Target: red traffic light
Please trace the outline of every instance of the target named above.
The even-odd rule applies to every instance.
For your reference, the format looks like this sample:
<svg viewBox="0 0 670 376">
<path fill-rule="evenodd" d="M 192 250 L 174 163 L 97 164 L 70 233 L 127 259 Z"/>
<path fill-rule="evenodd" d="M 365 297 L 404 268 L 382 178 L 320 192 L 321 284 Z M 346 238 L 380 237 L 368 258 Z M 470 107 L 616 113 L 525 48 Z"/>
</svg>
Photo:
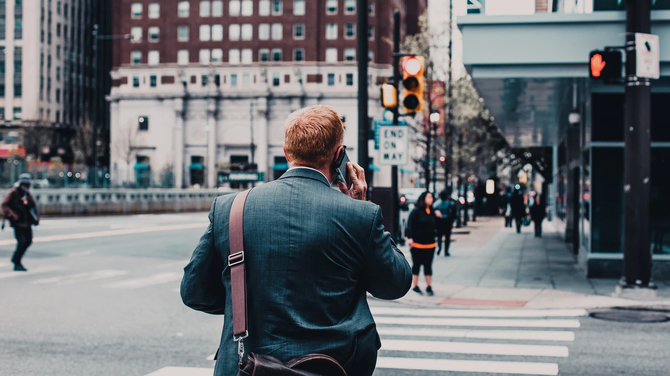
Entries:
<svg viewBox="0 0 670 376">
<path fill-rule="evenodd" d="M 414 76 L 418 74 L 422 69 L 423 64 L 420 60 L 415 57 L 411 57 L 404 60 L 402 66 L 403 70 L 408 74 L 412 76 Z"/>
<path fill-rule="evenodd" d="M 589 74 L 590 78 L 598 80 L 603 80 L 607 82 L 617 82 L 623 77 L 622 72 L 623 69 L 622 54 L 621 50 L 597 50 L 591 52 L 589 58 Z"/>
<path fill-rule="evenodd" d="M 603 59 L 601 54 L 597 53 L 591 57 L 590 61 L 591 73 L 593 77 L 600 77 L 600 75 L 602 71 L 606 64 L 606 63 Z"/>
<path fill-rule="evenodd" d="M 446 157 L 444 156 L 440 156 L 439 161 L 443 163 L 446 161 Z"/>
</svg>

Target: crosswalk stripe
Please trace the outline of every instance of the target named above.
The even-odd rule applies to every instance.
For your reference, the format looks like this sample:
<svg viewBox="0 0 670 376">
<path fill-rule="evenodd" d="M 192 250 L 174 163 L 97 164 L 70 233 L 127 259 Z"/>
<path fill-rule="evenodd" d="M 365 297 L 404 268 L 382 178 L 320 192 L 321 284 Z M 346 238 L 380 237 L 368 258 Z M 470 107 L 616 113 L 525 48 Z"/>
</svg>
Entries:
<svg viewBox="0 0 670 376">
<path fill-rule="evenodd" d="M 165 367 L 146 375 L 147 376 L 212 376 L 214 369 L 210 368 L 181 367 Z"/>
<path fill-rule="evenodd" d="M 579 320 L 559 319 L 536 319 L 532 320 L 512 319 L 470 319 L 466 318 L 462 319 L 425 318 L 391 317 L 375 317 L 376 324 L 414 325 L 427 326 L 463 326 L 486 327 L 540 327 L 563 328 L 577 328 L 581 326 Z"/>
<path fill-rule="evenodd" d="M 161 273 L 159 274 L 155 274 L 149 277 L 125 280 L 109 284 L 103 285 L 102 288 L 123 289 L 133 289 L 145 287 L 160 284 L 167 283 L 178 280 L 182 279 L 182 273 Z"/>
<path fill-rule="evenodd" d="M 24 276 L 32 276 L 37 274 L 41 274 L 57 270 L 63 269 L 63 267 L 57 266 L 45 266 L 41 267 L 31 268 L 28 272 L 17 272 L 13 271 L 0 273 L 0 279 Z"/>
<path fill-rule="evenodd" d="M 128 274 L 128 271 L 120 270 L 97 270 L 99 271 L 87 272 L 70 275 L 48 278 L 39 279 L 33 282 L 33 284 L 53 284 L 63 285 L 87 281 L 91 281 L 113 277 Z"/>
<path fill-rule="evenodd" d="M 467 372 L 516 374 L 533 375 L 558 375 L 558 364 L 550 363 L 515 362 L 499 361 L 480 361 L 458 360 L 436 359 L 403 358 L 385 357 L 380 357 L 377 361 L 377 368 L 386 369 L 396 369 L 415 370 L 438 371 Z"/>
<path fill-rule="evenodd" d="M 529 345 L 507 344 L 474 343 L 466 342 L 450 342 L 428 341 L 402 340 L 383 340 L 381 349 L 389 351 L 420 352 L 448 353 L 469 354 L 507 355 L 520 356 L 568 357 L 568 348 L 564 346 Z"/>
<path fill-rule="evenodd" d="M 392 315 L 397 316 L 404 315 L 424 317 L 503 317 L 511 318 L 514 317 L 524 317 L 528 318 L 535 317 L 579 317 L 588 315 L 585 309 L 544 310 L 495 310 L 497 309 L 481 310 L 451 309 L 422 309 L 402 308 L 380 307 L 371 307 L 372 315 Z"/>
<path fill-rule="evenodd" d="M 378 326 L 377 329 L 380 335 L 385 336 L 401 336 L 434 337 L 466 338 L 489 339 L 531 340 L 562 341 L 574 341 L 575 337 L 574 332 L 568 331 L 545 331 L 523 330 L 467 330 L 445 329 L 409 328 L 395 328 L 382 326 Z"/>
</svg>

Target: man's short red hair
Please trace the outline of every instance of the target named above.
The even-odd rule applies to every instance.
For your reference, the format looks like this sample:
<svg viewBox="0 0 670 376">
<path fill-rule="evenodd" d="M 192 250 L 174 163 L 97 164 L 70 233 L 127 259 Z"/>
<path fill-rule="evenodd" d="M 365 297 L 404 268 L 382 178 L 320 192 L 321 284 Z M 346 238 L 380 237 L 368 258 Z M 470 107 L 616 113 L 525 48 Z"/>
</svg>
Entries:
<svg viewBox="0 0 670 376">
<path fill-rule="evenodd" d="M 322 168 L 333 160 L 335 153 L 343 141 L 344 127 L 339 115 L 330 107 L 323 105 L 318 105 L 297 110 L 288 116 L 285 126 L 285 149 L 288 159 L 293 163 L 316 168 Z"/>
</svg>

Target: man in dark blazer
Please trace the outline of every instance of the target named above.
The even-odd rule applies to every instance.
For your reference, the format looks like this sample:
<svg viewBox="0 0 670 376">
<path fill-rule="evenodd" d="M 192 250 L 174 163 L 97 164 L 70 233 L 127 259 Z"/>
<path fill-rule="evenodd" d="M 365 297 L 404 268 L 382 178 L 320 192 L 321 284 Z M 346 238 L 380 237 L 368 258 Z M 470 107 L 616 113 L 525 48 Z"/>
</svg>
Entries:
<svg viewBox="0 0 670 376">
<path fill-rule="evenodd" d="M 354 184 L 350 187 L 338 182 L 341 193 L 330 187 L 336 176 L 334 162 L 343 150 L 343 125 L 338 115 L 327 106 L 315 106 L 293 112 L 286 121 L 284 152 L 291 167 L 280 179 L 254 188 L 247 198 L 244 216 L 244 242 L 247 285 L 249 336 L 245 341 L 246 354 L 252 352 L 273 356 L 285 361 L 309 353 L 323 353 L 336 359 L 350 375 L 367 376 L 372 375 L 381 343 L 366 298 L 367 291 L 377 298 L 391 300 L 404 296 L 410 288 L 412 275 L 409 264 L 383 227 L 380 206 L 365 201 L 367 188 L 363 168 L 354 164 L 347 165 Z M 181 298 L 188 307 L 208 313 L 225 315 L 224 326 L 217 356 L 214 376 L 232 376 L 237 374 L 238 364 L 237 345 L 233 342 L 230 271 L 226 261 L 229 253 L 228 225 L 231 207 L 235 194 L 216 198 L 209 215 L 210 224 L 195 250 L 185 272 L 181 287 Z"/>
</svg>

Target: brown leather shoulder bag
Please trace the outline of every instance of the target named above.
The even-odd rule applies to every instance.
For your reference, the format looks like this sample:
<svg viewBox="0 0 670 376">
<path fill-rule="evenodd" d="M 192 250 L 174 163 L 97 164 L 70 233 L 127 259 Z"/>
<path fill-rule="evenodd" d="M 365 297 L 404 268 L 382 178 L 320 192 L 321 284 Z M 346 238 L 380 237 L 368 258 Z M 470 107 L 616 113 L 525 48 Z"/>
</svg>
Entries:
<svg viewBox="0 0 670 376">
<path fill-rule="evenodd" d="M 245 358 L 245 354 L 243 340 L 248 337 L 246 281 L 243 232 L 243 219 L 244 207 L 249 190 L 237 194 L 235 198 L 230 213 L 229 230 L 230 253 L 228 260 L 231 276 L 231 286 L 233 330 L 233 340 L 238 343 L 239 369 L 238 376 L 347 376 L 346 371 L 336 360 L 329 356 L 322 354 L 310 354 L 298 357 L 285 362 L 270 356 L 251 353 Z"/>
</svg>

